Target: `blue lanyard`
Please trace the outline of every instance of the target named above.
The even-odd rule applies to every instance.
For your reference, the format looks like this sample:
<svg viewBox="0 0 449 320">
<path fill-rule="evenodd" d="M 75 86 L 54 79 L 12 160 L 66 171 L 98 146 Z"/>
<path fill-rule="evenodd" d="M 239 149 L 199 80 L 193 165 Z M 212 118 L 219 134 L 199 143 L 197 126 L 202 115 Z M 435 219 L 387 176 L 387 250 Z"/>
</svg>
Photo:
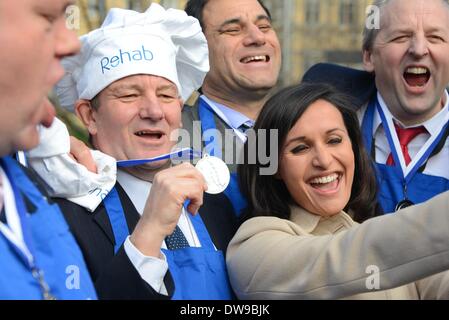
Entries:
<svg viewBox="0 0 449 320">
<path fill-rule="evenodd" d="M 208 104 L 200 97 L 199 100 L 199 106 L 198 110 L 199 118 L 201 121 L 203 139 L 206 151 L 209 155 L 218 157 L 218 158 L 222 159 L 222 152 L 220 147 L 214 142 L 219 141 L 219 136 L 218 130 L 212 130 L 217 128 L 214 121 L 214 112 Z"/>
<path fill-rule="evenodd" d="M 421 166 L 427 161 L 430 155 L 442 138 L 449 124 L 449 122 L 447 122 L 442 129 L 437 137 L 434 141 L 419 159 L 406 177 L 403 177 L 406 184 L 408 184 L 412 179 L 418 171 Z M 376 97 L 375 101 L 372 101 L 369 108 L 373 108 L 372 104 L 375 103 L 375 107 L 376 107 L 381 119 L 381 121 L 385 131 L 390 148 L 395 164 L 395 166 L 400 166 L 400 162 L 398 154 L 393 141 L 392 134 L 390 131 L 386 117 Z M 375 119 L 371 119 L 371 123 L 372 121 Z"/>
<path fill-rule="evenodd" d="M 162 155 L 156 157 L 143 159 L 125 160 L 117 161 L 117 167 L 130 167 L 144 164 L 168 159 L 187 160 L 192 160 L 190 159 L 201 157 L 201 152 L 192 150 L 191 148 L 185 148 Z"/>
</svg>

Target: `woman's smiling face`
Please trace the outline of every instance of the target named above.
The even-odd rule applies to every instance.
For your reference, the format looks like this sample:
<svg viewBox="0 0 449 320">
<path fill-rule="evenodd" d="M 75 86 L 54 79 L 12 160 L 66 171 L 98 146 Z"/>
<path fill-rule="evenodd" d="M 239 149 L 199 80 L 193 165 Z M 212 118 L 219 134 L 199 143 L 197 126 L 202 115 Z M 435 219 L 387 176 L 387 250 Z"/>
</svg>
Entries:
<svg viewBox="0 0 449 320">
<path fill-rule="evenodd" d="M 335 106 L 324 100 L 318 100 L 309 106 L 290 131 L 282 148 L 280 159 L 279 177 L 283 180 L 292 197 L 296 203 L 308 211 L 321 216 L 331 216 L 336 214 L 346 207 L 351 195 L 355 164 L 352 144 L 341 114 Z"/>
</svg>

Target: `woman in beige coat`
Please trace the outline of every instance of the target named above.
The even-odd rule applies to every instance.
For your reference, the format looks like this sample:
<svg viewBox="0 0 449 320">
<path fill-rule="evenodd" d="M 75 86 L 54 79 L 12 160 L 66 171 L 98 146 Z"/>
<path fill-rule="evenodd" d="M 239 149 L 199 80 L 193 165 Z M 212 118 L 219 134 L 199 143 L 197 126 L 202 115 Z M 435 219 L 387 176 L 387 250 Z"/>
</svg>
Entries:
<svg viewBox="0 0 449 320">
<path fill-rule="evenodd" d="M 255 129 L 278 129 L 279 168 L 275 175 L 260 175 L 261 163 L 241 165 L 239 169 L 242 191 L 249 201 L 247 213 L 249 219 L 242 225 L 228 247 L 227 264 L 232 285 L 238 297 L 244 299 L 430 299 L 449 297 L 449 250 L 449 193 L 445 193 L 424 204 L 413 206 L 396 213 L 377 217 L 376 187 L 373 169 L 363 148 L 357 119 L 348 100 L 331 88 L 323 85 L 304 84 L 282 90 L 268 101 L 258 118 Z M 260 135 L 256 145 L 273 143 L 268 135 Z"/>
</svg>

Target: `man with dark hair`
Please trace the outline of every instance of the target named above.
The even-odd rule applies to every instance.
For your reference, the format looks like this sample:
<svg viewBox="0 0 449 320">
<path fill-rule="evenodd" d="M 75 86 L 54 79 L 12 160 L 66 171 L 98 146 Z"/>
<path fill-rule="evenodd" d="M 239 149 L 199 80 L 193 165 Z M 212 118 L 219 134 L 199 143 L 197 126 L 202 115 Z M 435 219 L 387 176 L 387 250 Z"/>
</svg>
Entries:
<svg viewBox="0 0 449 320">
<path fill-rule="evenodd" d="M 205 31 L 205 27 L 203 21 L 203 10 L 205 6 L 211 0 L 189 0 L 185 6 L 185 10 L 187 14 L 194 17 L 198 19 L 202 28 L 203 28 L 203 32 Z M 257 0 L 262 7 L 270 18 L 271 20 L 271 14 L 268 9 L 261 0 Z"/>
<path fill-rule="evenodd" d="M 239 191 L 235 170 L 242 146 L 246 139 L 246 130 L 252 127 L 257 116 L 271 91 L 276 85 L 281 65 L 281 50 L 277 36 L 272 26 L 270 13 L 261 0 L 238 0 L 234 1 L 222 0 L 189 0 L 186 6 L 186 12 L 199 20 L 208 42 L 209 52 L 210 69 L 203 83 L 201 95 L 194 105 L 190 108 L 183 108 L 183 128 L 189 132 L 191 137 L 202 136 L 207 150 L 212 154 L 223 158 L 229 166 L 232 175 L 231 182 L 225 192 L 232 202 L 237 215 L 245 206 L 245 202 Z M 210 137 L 211 129 L 217 129 L 215 133 L 223 138 Z M 193 146 L 197 147 L 194 140 Z M 219 141 L 226 146 L 220 145 Z M 199 126 L 197 121 L 201 121 Z"/>
<path fill-rule="evenodd" d="M 378 0 L 373 3 L 379 8 L 380 18 L 380 28 L 376 29 L 366 27 L 364 32 L 363 49 L 363 64 L 370 75 L 327 65 L 318 65 L 309 70 L 304 77 L 304 81 L 329 81 L 341 87 L 341 79 L 346 79 L 344 87 L 350 93 L 359 92 L 358 98 L 364 96 L 364 105 L 359 111 L 366 145 L 376 163 L 380 190 L 380 202 L 385 212 L 391 212 L 410 205 L 426 201 L 436 195 L 449 189 L 449 172 L 447 168 L 449 157 L 449 101 L 446 89 L 449 82 L 449 8 L 447 0 Z M 361 80 L 368 85 L 360 87 Z"/>
</svg>

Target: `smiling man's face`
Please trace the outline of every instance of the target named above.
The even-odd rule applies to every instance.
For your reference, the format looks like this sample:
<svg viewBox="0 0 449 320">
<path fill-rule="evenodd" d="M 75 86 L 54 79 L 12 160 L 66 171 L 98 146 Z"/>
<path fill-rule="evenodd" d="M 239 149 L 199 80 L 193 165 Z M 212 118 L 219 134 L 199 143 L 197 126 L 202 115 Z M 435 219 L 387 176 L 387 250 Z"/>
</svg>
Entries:
<svg viewBox="0 0 449 320">
<path fill-rule="evenodd" d="M 207 85 L 217 87 L 230 92 L 239 92 L 243 90 L 249 90 L 253 91 L 260 90 L 265 91 L 274 87 L 277 81 L 281 64 L 281 54 L 280 45 L 276 34 L 271 25 L 271 21 L 266 12 L 257 0 L 210 0 L 203 9 L 204 31 L 209 44 L 210 71 L 206 78 Z"/>
<path fill-rule="evenodd" d="M 393 115 L 406 124 L 412 124 L 421 123 L 429 119 L 441 110 L 446 101 L 444 91 L 449 82 L 449 6 L 440 0 L 391 0 L 381 11 L 381 28 L 374 41 L 371 52 L 364 51 L 364 62 L 366 70 L 375 73 L 377 87 Z"/>
<path fill-rule="evenodd" d="M 90 120 L 86 124 L 91 135 L 96 148 L 103 152 L 112 156 L 118 160 L 149 158 L 170 152 L 176 142 L 170 140 L 171 133 L 180 127 L 181 121 L 182 102 L 179 97 L 177 87 L 170 81 L 161 77 L 149 75 L 133 75 L 114 82 L 101 92 L 98 97 L 98 109 L 91 112 Z"/>
</svg>

